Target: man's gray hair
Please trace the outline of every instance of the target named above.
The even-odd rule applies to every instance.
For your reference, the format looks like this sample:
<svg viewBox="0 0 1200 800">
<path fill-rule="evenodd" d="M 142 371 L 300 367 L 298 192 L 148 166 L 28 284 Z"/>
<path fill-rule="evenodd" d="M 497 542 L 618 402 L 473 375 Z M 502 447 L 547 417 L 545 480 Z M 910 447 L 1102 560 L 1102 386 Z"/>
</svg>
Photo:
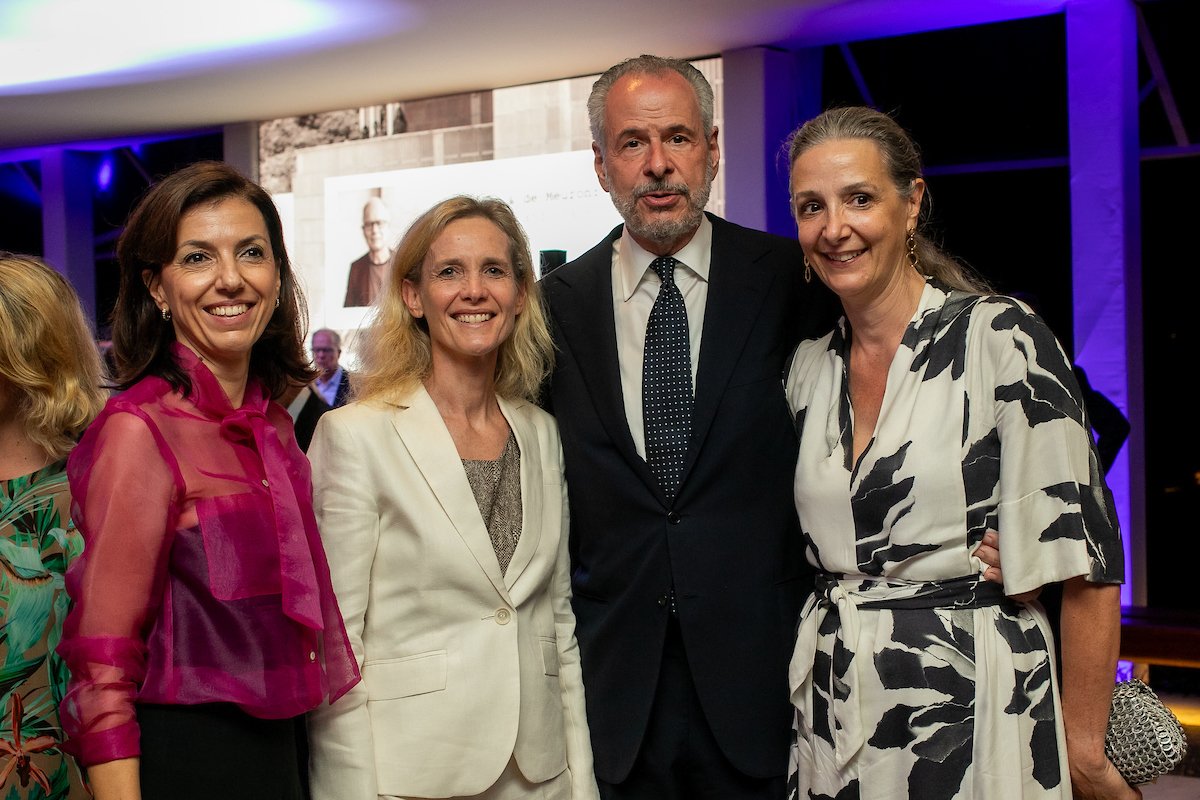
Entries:
<svg viewBox="0 0 1200 800">
<path fill-rule="evenodd" d="M 714 97 L 712 87 L 702 73 L 688 61 L 645 54 L 621 62 L 605 71 L 594 83 L 587 104 L 590 128 L 594 143 L 604 146 L 604 117 L 607 98 L 614 84 L 621 78 L 630 74 L 642 74 L 661 75 L 669 70 L 678 73 L 693 87 L 700 109 L 703 127 L 703 135 L 706 140 L 711 134 L 714 116 Z"/>
<path fill-rule="evenodd" d="M 333 346 L 340 351 L 341 349 L 341 340 L 340 336 L 336 331 L 326 328 L 322 328 L 313 332 L 312 336 L 314 337 L 319 334 L 326 334 L 331 339 Z"/>
</svg>

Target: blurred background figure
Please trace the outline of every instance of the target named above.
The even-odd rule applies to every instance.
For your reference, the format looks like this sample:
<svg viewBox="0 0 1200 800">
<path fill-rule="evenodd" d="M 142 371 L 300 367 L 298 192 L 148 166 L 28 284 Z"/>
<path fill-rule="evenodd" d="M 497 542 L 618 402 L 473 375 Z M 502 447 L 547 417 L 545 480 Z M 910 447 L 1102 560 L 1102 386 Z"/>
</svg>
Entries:
<svg viewBox="0 0 1200 800">
<path fill-rule="evenodd" d="M 313 800 L 374 800 L 378 797 L 598 800 L 570 598 L 565 487 L 557 426 L 533 401 L 554 354 L 525 235 L 508 206 L 497 200 L 454 197 L 431 208 L 405 233 L 374 324 L 367 330 L 356 401 L 323 416 L 313 441 L 314 498 L 338 598 L 365 680 L 344 698 L 309 715 Z"/>
<path fill-rule="evenodd" d="M 331 329 L 323 328 L 314 332 L 312 336 L 312 350 L 315 363 L 319 373 L 313 384 L 313 388 L 324 402 L 334 408 L 344 405 L 349 399 L 351 389 L 350 374 L 340 365 L 341 341 L 339 334 Z"/>
<path fill-rule="evenodd" d="M 1091 424 L 1102 469 L 1106 475 L 1115 461 L 1131 430 L 1131 425 L 1120 409 L 1105 395 L 1092 387 L 1083 368 L 1073 364 L 1072 369 L 1078 383 Z"/>
<path fill-rule="evenodd" d="M 72 800 L 89 797 L 79 767 L 62 751 L 58 705 L 66 689 L 67 672 L 56 652 L 68 604 L 63 575 L 70 563 L 83 551 L 83 541 L 71 520 L 66 458 L 78 438 L 104 405 L 103 371 L 99 354 L 74 289 L 61 275 L 36 258 L 0 251 L 0 619 L 0 660 L 5 674 L 0 686 L 0 794 L 6 800 Z"/>
<path fill-rule="evenodd" d="M 288 413 L 271 399 L 315 377 L 303 345 L 304 304 L 284 247 L 281 221 L 269 194 L 224 163 L 201 161 L 156 183 L 131 214 L 117 248 L 122 279 L 112 321 L 119 393 L 110 399 L 67 462 L 76 520 L 87 548 L 66 578 L 72 604 L 59 650 L 73 674 L 60 710 L 70 749 L 86 767 L 97 800 L 300 800 L 303 796 L 301 715 L 357 683 L 357 670 L 334 598 L 312 509 L 309 464 L 297 445 Z"/>
<path fill-rule="evenodd" d="M 1119 407 L 1104 394 L 1092 387 L 1084 369 L 1076 364 L 1072 364 L 1072 369 L 1082 394 L 1103 472 L 1108 473 L 1131 431 L 1131 424 Z M 1019 290 L 1006 293 L 1026 303 L 1035 313 L 1045 316 L 1041 298 L 1033 291 Z"/>
</svg>

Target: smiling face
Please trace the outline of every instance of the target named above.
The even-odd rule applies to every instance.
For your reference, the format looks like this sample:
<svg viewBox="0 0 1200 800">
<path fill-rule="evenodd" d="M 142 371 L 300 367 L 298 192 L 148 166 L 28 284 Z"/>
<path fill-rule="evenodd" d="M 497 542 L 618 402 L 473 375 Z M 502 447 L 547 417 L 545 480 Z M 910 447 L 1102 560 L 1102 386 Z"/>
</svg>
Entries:
<svg viewBox="0 0 1200 800">
<path fill-rule="evenodd" d="M 174 256 L 157 275 L 148 270 L 142 276 L 159 310 L 170 310 L 176 339 L 200 356 L 219 377 L 248 374 L 251 349 L 270 321 L 280 290 L 280 275 L 262 214 L 251 202 L 234 196 L 193 207 L 180 218 Z"/>
<path fill-rule="evenodd" d="M 906 259 L 906 234 L 916 225 L 925 183 L 918 178 L 909 196 L 902 196 L 890 176 L 878 145 L 867 139 L 834 139 L 811 147 L 796 158 L 791 169 L 792 210 L 798 226 L 798 237 L 808 261 L 819 276 L 845 303 L 866 304 L 884 295 L 891 288 L 917 275 Z"/>
<path fill-rule="evenodd" d="M 420 268 L 419 283 L 405 278 L 402 288 L 404 302 L 414 317 L 425 318 L 432 345 L 433 369 L 448 361 L 475 362 L 482 359 L 494 367 L 500 346 L 512 335 L 518 315 L 524 310 L 526 294 L 516 277 L 510 254 L 512 244 L 507 236 L 496 224 L 482 217 L 467 217 L 451 221 L 434 241 Z"/>
<path fill-rule="evenodd" d="M 617 80 L 608 94 L 604 115 L 604 143 L 593 143 L 595 169 L 602 188 L 609 192 L 631 235 L 645 249 L 660 256 L 674 253 L 686 244 L 699 226 L 720 158 L 715 127 L 706 137 L 700 107 L 694 89 L 682 75 L 670 70 L 661 74 L 631 73 Z"/>
</svg>

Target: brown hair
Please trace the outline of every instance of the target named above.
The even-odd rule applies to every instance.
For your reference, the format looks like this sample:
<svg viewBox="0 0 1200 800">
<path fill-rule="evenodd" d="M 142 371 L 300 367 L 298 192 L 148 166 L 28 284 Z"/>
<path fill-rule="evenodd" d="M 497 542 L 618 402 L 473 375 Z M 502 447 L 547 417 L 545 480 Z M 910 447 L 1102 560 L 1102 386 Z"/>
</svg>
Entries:
<svg viewBox="0 0 1200 800">
<path fill-rule="evenodd" d="M 143 280 L 145 270 L 158 275 L 174 255 L 181 218 L 195 206 L 237 197 L 254 205 L 262 214 L 280 277 L 279 305 L 251 352 L 249 375 L 261 381 L 271 396 L 278 397 L 291 382 L 308 383 L 316 375 L 304 347 L 307 308 L 285 249 L 281 220 L 269 193 L 224 162 L 197 162 L 174 172 L 153 186 L 132 212 L 116 247 L 120 268 L 119 292 L 112 318 L 113 353 L 117 364 L 116 386 L 124 390 L 148 375 L 158 375 L 186 394 L 191 390 L 190 380 L 171 355 L 169 347 L 175 338 L 173 325 L 164 321 Z"/>
<path fill-rule="evenodd" d="M 865 106 L 852 106 L 829 109 L 801 125 L 786 140 L 789 170 L 799 157 L 813 147 L 826 142 L 841 139 L 864 139 L 873 142 L 879 149 L 892 182 L 903 197 L 911 197 L 917 180 L 923 178 L 921 160 L 917 147 L 906 131 L 887 114 Z M 932 242 L 921 230 L 928 214 L 932 197 L 926 186 L 915 237 L 919 268 L 923 274 L 939 280 L 952 288 L 976 294 L 989 294 L 993 291 L 983 279 Z"/>
</svg>

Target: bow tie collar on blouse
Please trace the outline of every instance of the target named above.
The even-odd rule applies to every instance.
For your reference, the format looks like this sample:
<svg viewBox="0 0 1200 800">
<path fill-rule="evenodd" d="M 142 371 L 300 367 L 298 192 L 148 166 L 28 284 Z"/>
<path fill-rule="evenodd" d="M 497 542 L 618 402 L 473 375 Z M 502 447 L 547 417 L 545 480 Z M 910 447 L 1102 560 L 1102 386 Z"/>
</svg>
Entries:
<svg viewBox="0 0 1200 800">
<path fill-rule="evenodd" d="M 289 458 L 276 429 L 267 419 L 266 412 L 269 401 L 260 383 L 253 379 L 248 382 L 241 407 L 234 409 L 214 375 L 190 349 L 175 342 L 172 349 L 180 364 L 188 372 L 193 384 L 191 398 L 197 409 L 209 417 L 220 421 L 220 437 L 232 444 L 252 445 L 261 458 L 265 476 L 264 485 L 269 491 L 278 546 L 283 610 L 288 617 L 313 630 L 324 630 L 317 570 L 313 560 L 313 549 L 321 547 L 314 524 L 306 526 L 301 504 L 308 502 L 287 469 Z"/>
</svg>

